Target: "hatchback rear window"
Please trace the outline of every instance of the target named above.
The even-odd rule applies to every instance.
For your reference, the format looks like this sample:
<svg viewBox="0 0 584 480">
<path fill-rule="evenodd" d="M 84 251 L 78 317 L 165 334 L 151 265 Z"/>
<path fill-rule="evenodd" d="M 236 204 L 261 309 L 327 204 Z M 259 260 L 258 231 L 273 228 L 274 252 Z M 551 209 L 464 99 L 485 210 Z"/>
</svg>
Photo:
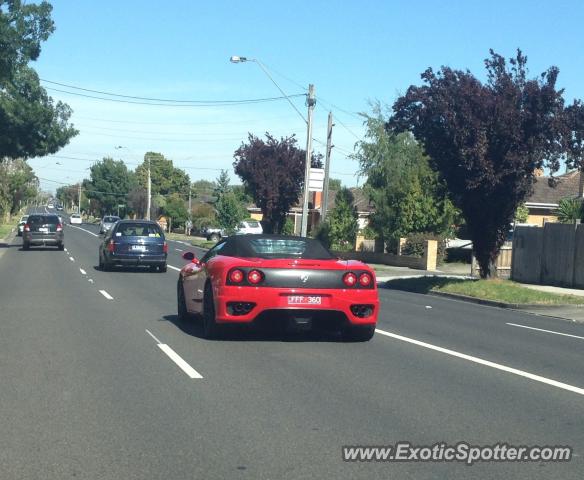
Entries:
<svg viewBox="0 0 584 480">
<path fill-rule="evenodd" d="M 118 221 L 119 219 L 119 217 L 111 216 L 107 217 L 104 217 L 103 220 L 104 223 L 114 223 Z"/>
<path fill-rule="evenodd" d="M 59 224 L 60 222 L 58 217 L 53 215 L 32 215 L 28 217 L 27 222 L 29 225 L 44 224 Z"/>
<path fill-rule="evenodd" d="M 157 237 L 162 237 L 162 232 L 159 226 L 154 224 L 132 223 L 127 223 L 119 226 L 116 232 L 116 236 L 134 236 Z"/>
</svg>

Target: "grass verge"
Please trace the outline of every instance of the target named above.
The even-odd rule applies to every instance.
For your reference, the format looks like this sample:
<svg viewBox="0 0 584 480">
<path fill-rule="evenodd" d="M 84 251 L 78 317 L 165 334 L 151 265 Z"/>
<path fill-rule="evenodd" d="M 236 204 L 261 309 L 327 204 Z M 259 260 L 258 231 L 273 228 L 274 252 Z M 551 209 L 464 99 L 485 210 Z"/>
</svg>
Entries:
<svg viewBox="0 0 584 480">
<path fill-rule="evenodd" d="M 203 239 L 195 238 L 182 234 L 172 233 L 168 233 L 164 236 L 168 239 L 173 240 L 179 240 L 187 242 L 194 246 L 201 248 L 208 249 L 214 246 L 217 242 L 209 241 Z"/>
<path fill-rule="evenodd" d="M 422 277 L 424 278 L 401 279 L 391 281 L 386 283 L 387 288 L 414 292 L 418 293 L 441 292 L 462 295 L 481 299 L 513 304 L 528 304 L 551 305 L 576 304 L 584 304 L 584 298 L 572 295 L 561 295 L 529 289 L 509 280 L 494 279 L 488 280 L 468 280 L 433 277 Z"/>
<path fill-rule="evenodd" d="M 0 240 L 1 240 L 5 239 L 14 227 L 14 225 L 10 224 L 0 224 Z"/>
</svg>

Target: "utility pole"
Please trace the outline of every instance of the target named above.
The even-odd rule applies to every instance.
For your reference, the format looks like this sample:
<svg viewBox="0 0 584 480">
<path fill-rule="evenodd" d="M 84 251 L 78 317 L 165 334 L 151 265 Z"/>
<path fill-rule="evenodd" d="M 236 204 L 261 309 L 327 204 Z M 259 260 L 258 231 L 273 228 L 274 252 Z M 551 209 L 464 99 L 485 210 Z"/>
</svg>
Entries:
<svg viewBox="0 0 584 480">
<path fill-rule="evenodd" d="M 332 112 L 329 112 L 328 118 L 327 135 L 327 140 L 325 160 L 325 172 L 323 192 L 321 208 L 321 220 L 324 221 L 326 217 L 328 205 L 329 183 L 330 165 L 332 145 L 332 129 L 333 125 L 332 120 Z"/>
<path fill-rule="evenodd" d="M 81 183 L 79 183 L 78 190 L 78 212 L 81 217 Z"/>
<path fill-rule="evenodd" d="M 188 226 L 186 234 L 190 235 L 192 227 L 192 183 L 191 185 L 189 180 L 189 190 L 188 211 Z"/>
<path fill-rule="evenodd" d="M 314 96 L 314 85 L 309 83 L 309 90 L 307 100 L 308 111 L 307 130 L 306 158 L 305 163 L 304 189 L 303 206 L 302 213 L 301 234 L 302 238 L 307 236 L 308 218 L 309 184 L 309 178 L 311 165 L 312 141 L 312 129 L 313 111 L 316 100 Z"/>
<path fill-rule="evenodd" d="M 151 157 L 147 156 L 148 161 L 147 180 L 147 206 L 146 217 L 149 221 L 151 218 L 151 171 L 150 158 Z"/>
</svg>

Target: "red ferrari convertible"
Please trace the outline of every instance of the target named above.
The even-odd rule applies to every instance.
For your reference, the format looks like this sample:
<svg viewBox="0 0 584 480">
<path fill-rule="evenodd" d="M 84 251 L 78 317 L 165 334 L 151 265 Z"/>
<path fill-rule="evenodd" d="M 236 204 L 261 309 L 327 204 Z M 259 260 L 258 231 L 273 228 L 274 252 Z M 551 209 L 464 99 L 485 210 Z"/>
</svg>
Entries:
<svg viewBox="0 0 584 480">
<path fill-rule="evenodd" d="M 177 287 L 178 317 L 183 321 L 191 314 L 202 315 L 204 337 L 211 338 L 217 336 L 220 326 L 231 324 L 276 324 L 283 321 L 290 328 L 308 329 L 317 325 L 339 329 L 347 341 L 368 341 L 374 336 L 379 306 L 378 294 L 374 271 L 362 262 L 341 260 L 334 256 L 317 240 L 299 237 L 272 235 L 237 235 L 222 240 L 198 260 L 191 251 L 183 254 L 183 259 L 191 261 L 180 270 Z"/>
</svg>

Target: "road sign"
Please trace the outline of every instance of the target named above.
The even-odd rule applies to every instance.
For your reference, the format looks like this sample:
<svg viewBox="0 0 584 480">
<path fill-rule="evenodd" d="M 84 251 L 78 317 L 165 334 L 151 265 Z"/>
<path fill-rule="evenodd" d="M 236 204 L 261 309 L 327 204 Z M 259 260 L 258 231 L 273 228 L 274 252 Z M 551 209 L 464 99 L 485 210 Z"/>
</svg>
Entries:
<svg viewBox="0 0 584 480">
<path fill-rule="evenodd" d="M 325 170 L 321 168 L 311 168 L 309 176 L 309 191 L 316 191 L 320 192 L 323 191 L 324 180 L 325 174 Z"/>
</svg>

